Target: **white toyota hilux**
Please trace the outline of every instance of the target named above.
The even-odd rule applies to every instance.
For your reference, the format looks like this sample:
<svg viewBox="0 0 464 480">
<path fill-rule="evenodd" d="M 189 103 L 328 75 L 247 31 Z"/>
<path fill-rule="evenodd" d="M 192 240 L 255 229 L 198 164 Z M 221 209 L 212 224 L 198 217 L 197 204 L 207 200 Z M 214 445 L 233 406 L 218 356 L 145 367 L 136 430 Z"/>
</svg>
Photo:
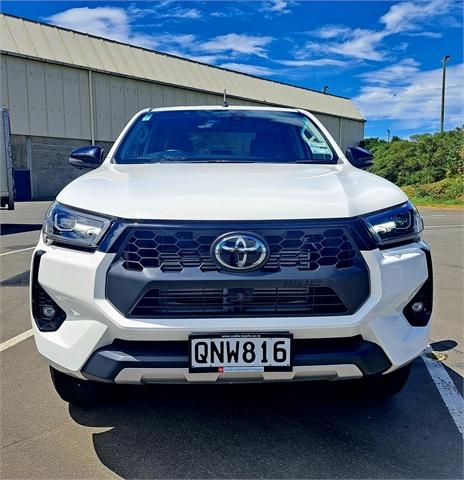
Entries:
<svg viewBox="0 0 464 480">
<path fill-rule="evenodd" d="M 400 391 L 408 378 L 411 362 L 427 347 L 432 306 L 432 268 L 429 247 L 419 237 L 424 225 L 417 211 L 399 187 L 363 170 L 373 163 L 371 153 L 353 146 L 344 154 L 323 125 L 310 113 L 296 109 L 239 107 L 178 107 L 146 109 L 134 116 L 106 156 L 98 145 L 72 151 L 69 162 L 78 167 L 95 169 L 66 186 L 46 215 L 41 237 L 33 255 L 31 273 L 31 313 L 37 349 L 49 362 L 54 386 L 64 401 L 85 403 L 103 398 L 109 384 L 140 384 L 170 382 L 256 382 L 356 379 L 377 395 L 391 395 Z"/>
</svg>

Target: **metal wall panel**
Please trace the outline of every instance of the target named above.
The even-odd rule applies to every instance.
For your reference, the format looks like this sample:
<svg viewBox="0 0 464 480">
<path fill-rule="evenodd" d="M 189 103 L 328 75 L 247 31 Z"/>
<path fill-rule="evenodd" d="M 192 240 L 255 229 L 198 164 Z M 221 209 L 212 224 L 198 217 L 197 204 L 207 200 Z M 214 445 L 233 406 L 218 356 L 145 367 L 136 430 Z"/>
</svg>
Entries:
<svg viewBox="0 0 464 480">
<path fill-rule="evenodd" d="M 336 117 L 329 116 L 327 115 L 317 114 L 316 116 L 323 124 L 329 131 L 329 132 L 337 143 L 341 142 L 340 141 L 340 119 Z"/>
<path fill-rule="evenodd" d="M 79 71 L 75 69 L 63 69 L 62 75 L 63 81 L 64 114 L 65 116 L 65 132 L 67 138 L 83 138 L 80 117 L 81 113 L 80 80 Z"/>
<path fill-rule="evenodd" d="M 96 124 L 96 138 L 100 140 L 114 140 L 112 133 L 112 128 L 111 119 L 112 121 L 111 111 L 112 107 L 111 102 L 111 95 L 110 80 L 111 76 L 100 74 L 94 74 L 94 102 L 95 108 L 94 108 Z"/>
<path fill-rule="evenodd" d="M 48 131 L 48 136 L 62 138 L 66 137 L 64 107 L 64 94 L 62 73 L 63 71 L 63 67 L 49 64 L 51 65 L 47 65 L 46 74 L 46 93 L 47 109 Z M 31 135 L 36 135 L 35 131 L 31 129 Z"/>
<path fill-rule="evenodd" d="M 150 106 L 151 102 L 151 87 L 154 86 L 144 82 L 139 81 L 138 83 L 137 81 L 138 103 L 138 110 L 141 110 Z"/>
<path fill-rule="evenodd" d="M 68 51 L 62 38 L 59 34 L 59 30 L 55 27 L 52 27 L 48 29 L 44 29 L 44 32 L 47 39 L 48 44 L 53 52 L 53 56 L 51 60 L 53 60 L 69 64 L 72 64 L 72 58 Z"/>
<path fill-rule="evenodd" d="M 34 49 L 38 52 L 43 52 L 52 59 L 53 56 L 53 52 L 48 42 L 45 34 L 43 29 L 38 24 L 30 22 L 24 22 L 24 26 L 34 46 Z"/>
<path fill-rule="evenodd" d="M 79 74 L 80 114 L 81 130 L 81 139 L 91 139 L 90 105 L 89 77 L 88 72 L 82 70 L 78 70 Z"/>
<path fill-rule="evenodd" d="M 44 64 L 39 62 L 26 62 L 27 78 L 27 95 L 30 125 L 30 129 L 40 136 L 45 136 L 48 134 L 47 121 L 45 86 L 45 77 Z"/>
<path fill-rule="evenodd" d="M 143 108 L 152 107 L 160 107 L 164 106 L 163 86 L 158 84 L 151 84 L 150 89 L 151 93 L 151 97 L 149 101 L 147 102 Z"/>
<path fill-rule="evenodd" d="M 30 130 L 29 125 L 29 108 L 27 102 L 27 87 L 26 60 L 12 57 L 6 57 L 7 71 L 8 92 L 10 113 L 10 125 L 12 134 L 28 134 Z"/>
<path fill-rule="evenodd" d="M 125 113 L 124 117 L 126 121 L 132 117 L 139 109 L 138 105 L 137 88 L 137 82 L 133 80 L 129 79 L 124 79 L 124 87 L 125 109 Z"/>
<path fill-rule="evenodd" d="M 112 134 L 111 138 L 115 140 L 127 122 L 125 111 L 125 93 L 124 82 L 127 80 L 112 76 L 110 82 L 111 94 L 110 92 L 111 112 L 111 130 Z M 102 140 L 104 139 L 99 137 L 97 138 Z"/>
<path fill-rule="evenodd" d="M 7 71 L 7 63 L 6 58 L 3 54 L 0 58 L 0 70 L 1 74 L 0 81 L 0 95 L 1 107 L 10 109 L 9 108 L 8 82 Z"/>
<path fill-rule="evenodd" d="M 84 139 L 88 141 L 91 137 L 90 124 L 89 76 L 87 71 L 81 69 L 3 55 L 2 63 L 2 95 L 8 99 L 2 103 L 11 109 L 12 133 L 63 138 Z M 192 105 L 222 105 L 222 94 L 208 93 L 193 91 L 178 87 L 102 73 L 94 72 L 93 77 L 95 136 L 98 141 L 113 141 L 133 114 L 144 108 L 150 107 Z M 357 144 L 363 137 L 363 122 L 322 114 L 317 114 L 320 119 L 343 149 L 350 145 Z M 261 105 L 257 100 L 241 100 L 229 96 L 228 100 L 231 105 Z M 343 129 L 340 135 L 340 122 Z M 100 48 L 105 48 L 100 41 Z M 266 100 L 264 91 L 262 98 Z"/>
<path fill-rule="evenodd" d="M 0 43 L 1 49 L 7 51 L 14 52 L 18 50 L 14 42 L 12 34 L 7 26 L 6 19 L 7 17 L 0 15 Z"/>
<path fill-rule="evenodd" d="M 342 119 L 341 142 L 342 148 L 344 149 L 349 146 L 357 146 L 364 137 L 364 123 L 347 119 Z"/>
<path fill-rule="evenodd" d="M 97 71 L 136 77 L 150 81 L 156 81 L 176 87 L 201 89 L 220 95 L 226 87 L 230 97 L 234 96 L 274 105 L 302 108 L 315 112 L 358 120 L 364 119 L 359 111 L 350 99 L 335 96 L 255 77 L 241 73 L 218 68 L 144 49 L 127 45 L 77 32 L 72 32 L 56 27 L 0 14 L 4 26 L 2 36 L 5 40 L 1 46 L 2 50 L 13 54 L 85 68 Z M 41 29 L 47 40 L 34 42 L 30 38 L 39 36 L 29 32 Z"/>
<path fill-rule="evenodd" d="M 38 53 L 35 48 L 27 31 L 24 27 L 24 20 L 9 17 L 5 17 L 6 23 L 6 27 L 9 30 L 14 41 L 13 42 L 17 49 L 21 51 L 26 55 L 31 56 L 36 56 Z"/>
</svg>

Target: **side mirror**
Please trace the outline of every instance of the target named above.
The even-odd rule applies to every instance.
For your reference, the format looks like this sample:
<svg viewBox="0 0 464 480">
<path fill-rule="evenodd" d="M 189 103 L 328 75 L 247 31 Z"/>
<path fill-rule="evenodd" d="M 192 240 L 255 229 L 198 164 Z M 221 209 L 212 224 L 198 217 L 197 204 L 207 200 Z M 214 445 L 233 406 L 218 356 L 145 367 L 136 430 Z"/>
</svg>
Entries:
<svg viewBox="0 0 464 480">
<path fill-rule="evenodd" d="M 373 161 L 374 155 L 373 153 L 367 150 L 360 147 L 353 147 L 355 146 L 347 148 L 345 153 L 347 158 L 352 165 L 360 169 L 366 170 L 373 165 Z"/>
<path fill-rule="evenodd" d="M 69 163 L 73 166 L 80 168 L 87 168 L 92 169 L 96 168 L 101 165 L 103 159 L 104 149 L 99 146 L 86 146 L 74 150 L 70 153 L 69 158 Z"/>
</svg>

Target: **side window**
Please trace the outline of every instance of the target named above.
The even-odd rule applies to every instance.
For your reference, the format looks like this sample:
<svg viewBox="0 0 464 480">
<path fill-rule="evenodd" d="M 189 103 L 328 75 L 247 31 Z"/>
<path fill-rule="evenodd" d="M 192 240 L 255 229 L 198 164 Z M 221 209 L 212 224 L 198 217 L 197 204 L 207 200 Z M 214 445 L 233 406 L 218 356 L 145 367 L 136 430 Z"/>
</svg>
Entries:
<svg viewBox="0 0 464 480">
<path fill-rule="evenodd" d="M 129 135 L 126 142 L 124 142 L 119 155 L 123 158 L 131 158 L 135 159 L 144 155 L 144 151 L 150 134 L 150 127 L 147 122 L 143 122 L 139 121 Z"/>
<path fill-rule="evenodd" d="M 301 136 L 310 149 L 312 160 L 332 161 L 333 157 L 333 154 L 330 148 L 320 132 L 316 128 L 316 127 L 309 122 L 305 121 L 303 126 L 301 129 Z"/>
</svg>

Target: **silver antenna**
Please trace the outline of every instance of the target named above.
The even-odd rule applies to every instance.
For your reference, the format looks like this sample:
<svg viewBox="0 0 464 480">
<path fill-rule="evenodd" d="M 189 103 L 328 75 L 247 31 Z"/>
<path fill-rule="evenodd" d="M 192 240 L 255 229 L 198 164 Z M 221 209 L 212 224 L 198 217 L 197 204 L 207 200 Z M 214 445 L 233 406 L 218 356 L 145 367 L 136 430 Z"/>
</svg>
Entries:
<svg viewBox="0 0 464 480">
<path fill-rule="evenodd" d="M 227 94 L 226 89 L 224 89 L 223 102 L 223 107 L 228 107 L 229 105 L 227 101 Z"/>
</svg>

